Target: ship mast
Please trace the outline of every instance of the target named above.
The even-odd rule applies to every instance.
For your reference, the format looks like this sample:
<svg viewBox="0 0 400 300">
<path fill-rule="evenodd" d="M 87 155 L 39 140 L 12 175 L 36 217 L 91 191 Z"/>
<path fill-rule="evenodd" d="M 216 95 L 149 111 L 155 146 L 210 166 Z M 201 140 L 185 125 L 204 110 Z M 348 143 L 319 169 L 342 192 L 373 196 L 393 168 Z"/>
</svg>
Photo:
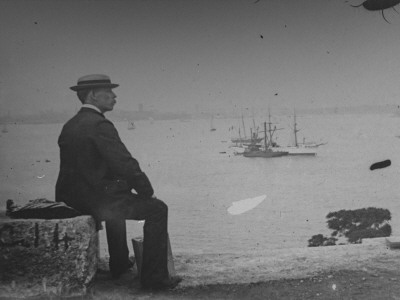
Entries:
<svg viewBox="0 0 400 300">
<path fill-rule="evenodd" d="M 268 110 L 268 126 L 269 140 L 268 142 L 272 148 L 273 146 L 273 135 L 276 129 L 276 125 L 274 129 L 271 128 L 272 123 L 271 121 L 271 117 L 270 110 Z"/>
<path fill-rule="evenodd" d="M 284 129 L 282 128 L 277 128 L 275 124 L 273 128 L 272 127 L 271 116 L 270 109 L 268 109 L 268 125 L 269 139 L 268 144 L 269 142 L 270 147 L 274 147 L 273 136 L 276 131 L 279 130 Z"/>
<path fill-rule="evenodd" d="M 244 139 L 246 139 L 246 133 L 244 120 L 243 116 L 243 112 L 242 115 L 242 123 L 244 135 Z"/>
<path fill-rule="evenodd" d="M 264 122 L 264 134 L 265 132 L 264 137 L 264 142 L 265 152 L 267 149 L 267 133 L 266 126 L 266 122 Z"/>
<path fill-rule="evenodd" d="M 294 131 L 295 143 L 295 147 L 298 147 L 297 132 L 301 131 L 299 130 L 298 130 L 296 126 L 297 126 L 296 119 L 296 114 L 294 109 Z"/>
</svg>

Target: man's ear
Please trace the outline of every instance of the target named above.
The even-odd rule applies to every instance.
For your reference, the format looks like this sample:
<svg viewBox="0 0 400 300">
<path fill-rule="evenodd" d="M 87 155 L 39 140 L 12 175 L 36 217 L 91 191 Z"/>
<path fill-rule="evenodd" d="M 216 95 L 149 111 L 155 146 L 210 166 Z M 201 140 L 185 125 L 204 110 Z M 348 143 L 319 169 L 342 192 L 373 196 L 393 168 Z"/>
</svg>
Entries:
<svg viewBox="0 0 400 300">
<path fill-rule="evenodd" d="M 90 90 L 88 94 L 88 98 L 92 100 L 93 99 L 95 99 L 95 95 L 93 90 Z"/>
<path fill-rule="evenodd" d="M 90 90 L 88 94 L 86 99 L 87 99 L 86 103 L 90 104 L 94 102 L 92 101 L 96 101 L 96 96 L 94 92 L 94 90 Z"/>
</svg>

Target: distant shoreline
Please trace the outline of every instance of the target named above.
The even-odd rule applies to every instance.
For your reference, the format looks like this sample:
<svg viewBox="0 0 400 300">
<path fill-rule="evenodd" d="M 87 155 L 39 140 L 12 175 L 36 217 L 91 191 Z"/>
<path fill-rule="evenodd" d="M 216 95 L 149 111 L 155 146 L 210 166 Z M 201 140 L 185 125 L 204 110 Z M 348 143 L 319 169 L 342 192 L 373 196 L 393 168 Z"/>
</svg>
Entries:
<svg viewBox="0 0 400 300">
<path fill-rule="evenodd" d="M 204 119 L 206 120 L 210 118 L 211 114 L 207 113 L 201 114 L 196 114 L 164 113 L 156 114 L 151 117 L 137 116 L 128 117 L 129 112 L 121 116 L 118 112 L 116 113 L 112 112 L 107 114 L 107 118 L 114 122 L 126 122 L 130 120 L 139 121 L 160 121 L 177 120 L 186 121 Z M 316 115 L 375 115 L 379 114 L 386 115 L 391 115 L 394 117 L 400 117 L 400 109 L 396 106 L 386 106 L 376 110 L 370 109 L 350 109 L 342 108 L 337 110 L 335 109 L 327 109 L 311 111 L 303 111 L 299 110 L 298 114 L 309 115 L 309 116 Z M 9 117 L 0 117 L 0 124 L 17 125 L 29 125 L 52 124 L 63 124 L 71 118 L 75 113 L 69 114 L 58 114 L 53 117 L 48 116 L 48 117 L 33 115 Z M 240 116 L 233 116 L 229 115 L 219 114 L 214 117 L 217 119 L 233 119 L 240 118 Z M 274 115 L 279 116 L 288 114 L 288 112 L 277 111 Z"/>
</svg>

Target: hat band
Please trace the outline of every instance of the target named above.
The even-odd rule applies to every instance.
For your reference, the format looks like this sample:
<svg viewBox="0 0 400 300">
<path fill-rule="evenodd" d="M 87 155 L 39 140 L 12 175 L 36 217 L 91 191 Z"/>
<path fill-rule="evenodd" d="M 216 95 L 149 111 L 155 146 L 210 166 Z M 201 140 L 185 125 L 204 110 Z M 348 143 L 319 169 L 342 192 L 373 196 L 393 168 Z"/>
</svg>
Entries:
<svg viewBox="0 0 400 300">
<path fill-rule="evenodd" d="M 111 84 L 111 81 L 109 80 L 86 80 L 88 81 L 84 81 L 78 82 L 78 87 L 79 85 L 96 84 Z"/>
</svg>

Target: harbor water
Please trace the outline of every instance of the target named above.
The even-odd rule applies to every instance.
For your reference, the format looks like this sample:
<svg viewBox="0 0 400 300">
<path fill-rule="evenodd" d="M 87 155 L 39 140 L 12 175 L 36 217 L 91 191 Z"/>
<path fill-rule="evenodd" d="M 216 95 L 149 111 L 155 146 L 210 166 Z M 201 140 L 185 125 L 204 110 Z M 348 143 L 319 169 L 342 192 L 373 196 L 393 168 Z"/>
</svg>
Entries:
<svg viewBox="0 0 400 300">
<path fill-rule="evenodd" d="M 342 209 L 354 209 L 372 206 L 389 209 L 391 213 L 393 234 L 400 234 L 400 138 L 400 118 L 387 114 L 365 114 L 343 115 L 298 115 L 299 139 L 327 143 L 318 148 L 316 157 L 287 156 L 274 158 L 251 158 L 235 155 L 230 140 L 237 132 L 241 119 L 213 119 L 214 131 L 210 131 L 210 121 L 205 119 L 156 121 L 135 121 L 135 130 L 128 130 L 126 122 L 115 122 L 121 138 L 151 180 L 157 197 L 169 205 L 169 233 L 174 253 L 214 253 L 241 252 L 274 248 L 306 247 L 311 236 L 320 233 L 330 235 L 325 216 L 330 212 Z M 9 124 L 7 133 L 0 133 L 0 204 L 3 210 L 7 199 L 12 199 L 18 204 L 24 204 L 30 199 L 44 197 L 54 201 L 54 188 L 58 173 L 59 159 L 57 140 L 63 124 Z M 265 200 L 252 209 L 237 215 L 229 214 L 228 209 L 235 201 L 266 195 Z M 285 129 L 277 132 L 277 144 L 288 145 L 292 140 L 290 132 L 291 119 L 287 116 L 276 116 L 273 120 Z M 142 222 L 128 221 L 128 239 L 142 235 Z M 371 171 L 370 164 L 387 159 L 391 159 L 391 166 Z M 108 255 L 104 229 L 101 233 L 101 254 Z M 260 118 L 255 122 L 261 126 L 264 119 Z M 249 118 L 245 123 L 253 124 Z"/>
</svg>

